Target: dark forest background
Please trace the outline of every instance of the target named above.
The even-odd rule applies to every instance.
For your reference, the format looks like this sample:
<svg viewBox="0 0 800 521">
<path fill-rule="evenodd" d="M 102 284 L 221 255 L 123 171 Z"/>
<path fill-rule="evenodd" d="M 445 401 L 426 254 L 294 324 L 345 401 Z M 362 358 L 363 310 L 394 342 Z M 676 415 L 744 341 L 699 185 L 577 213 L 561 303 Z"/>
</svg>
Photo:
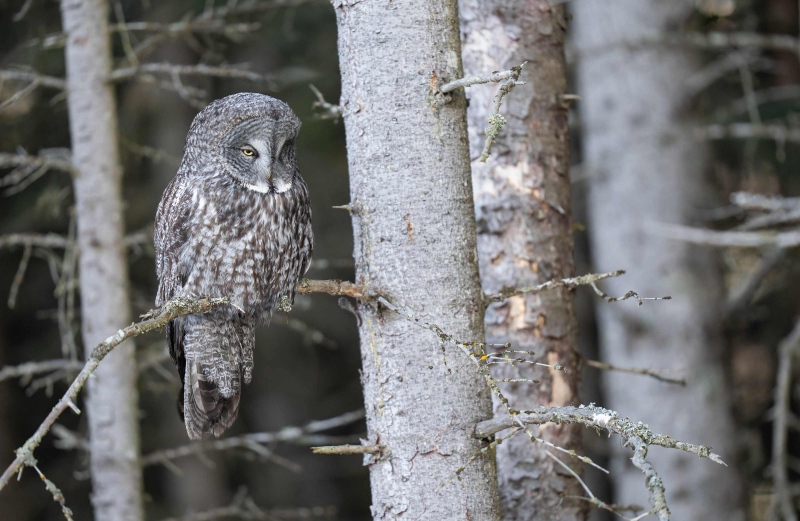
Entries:
<svg viewBox="0 0 800 521">
<path fill-rule="evenodd" d="M 320 118 L 312 106 L 317 99 L 308 84 L 314 84 L 331 103 L 339 99 L 335 16 L 325 1 L 279 0 L 261 12 L 228 19 L 232 23 L 260 24 L 247 32 L 177 35 L 160 42 L 147 57 L 148 62 L 242 64 L 273 79 L 264 83 L 222 78 L 181 77 L 184 86 L 204 91 L 198 99 L 208 101 L 240 91 L 263 92 L 287 101 L 304 122 L 298 145 L 298 163 L 311 191 L 316 245 L 311 277 L 352 280 L 352 234 L 349 214 L 333 207 L 349 202 L 343 123 Z M 244 389 L 239 418 L 229 435 L 272 431 L 361 409 L 360 357 L 354 316 L 339 307 L 335 296 L 298 296 L 292 314 L 276 313 L 269 328 L 259 330 L 253 383 Z M 359 456 L 313 456 L 307 447 L 283 444 L 274 446 L 275 457 L 258 457 L 251 451 L 223 451 L 174 461 L 181 473 L 158 463 L 144 470 L 148 519 L 176 517 L 227 505 L 243 490 L 263 508 L 334 507 L 336 520 L 369 520 L 369 478 Z M 734 397 L 740 453 L 730 456 L 731 472 L 742 472 L 748 484 L 752 519 L 764 519 L 769 497 L 773 390 L 777 363 L 776 344 L 791 331 L 800 306 L 796 251 L 790 250 L 777 261 L 750 302 L 727 319 L 729 391 Z M 117 87 L 123 165 L 126 227 L 133 237 L 149 237 L 160 195 L 178 167 L 187 130 L 201 103 L 186 99 L 168 75 L 141 76 Z M 22 248 L 0 249 L 0 367 L 62 357 L 63 326 L 58 327 L 60 287 L 52 272 L 53 258 L 64 251 L 34 250 L 12 308 L 6 303 L 24 254 Z M 715 141 L 712 175 L 719 190 L 719 209 L 708 209 L 708 226 L 720 229 L 734 225 L 741 216 L 725 211 L 729 194 L 743 190 L 769 195 L 800 196 L 800 152 L 796 144 L 764 140 Z M 0 0 L 0 67 L 64 76 L 63 48 L 53 36 L 61 32 L 59 5 L 53 0 L 17 1 Z M 160 335 L 149 335 L 139 341 L 142 454 L 187 443 L 186 433 L 174 407 L 178 378 Z M 51 170 L 23 189 L 0 178 L 0 236 L 13 233 L 71 233 L 73 198 L 68 174 Z M 60 91 L 40 87 L 0 110 L 0 152 L 56 153 L 70 144 L 65 98 Z M 75 372 L 0 380 L 0 463 L 4 464 L 37 427 Z M 37 455 L 41 467 L 61 487 L 78 520 L 91 518 L 87 456 L 80 448 L 86 418 L 69 413 L 58 421 L 68 432 L 46 438 Z M 701 10 L 686 26 L 695 30 L 737 31 L 798 35 L 798 3 L 789 0 L 739 1 L 726 16 L 713 16 Z M 754 50 L 753 79 L 758 90 L 780 87 L 793 94 L 759 105 L 762 121 L 800 126 L 800 70 L 797 53 Z M 747 109 L 741 105 L 742 79 L 735 69 L 708 86 L 686 106 L 711 123 L 747 121 Z M 58 520 L 62 515 L 37 479 L 27 476 L 0 494 L 0 518 L 12 520 Z M 216 2 L 121 0 L 118 5 L 126 21 L 175 22 L 200 14 Z M 130 249 L 132 304 L 137 315 L 152 309 L 156 284 L 151 242 L 137 239 Z M 730 288 L 735 287 L 763 256 L 761 250 L 724 250 L 724 271 Z M 580 120 L 574 111 L 573 126 L 575 213 L 579 222 L 585 222 L 584 191 L 591 178 L 580 174 Z M 579 292 L 582 349 L 589 358 L 597 358 L 593 296 Z M 576 232 L 579 273 L 593 271 L 584 228 Z M 603 403 L 596 372 L 585 373 L 583 403 Z M 603 462 L 608 439 L 585 435 L 592 458 Z M 362 421 L 328 432 L 352 441 L 366 431 Z M 0 103 L 20 90 L 20 82 L 0 81 Z M 125 41 L 118 33 L 113 40 L 118 64 L 125 63 Z M 78 307 L 70 324 L 75 342 L 80 343 Z M 135 45 L 151 34 L 146 31 L 128 34 Z M 790 438 L 790 453 L 800 458 L 797 436 Z M 794 460 L 791 477 L 798 478 L 799 460 Z M 709 52 L 709 63 L 719 58 Z"/>
</svg>

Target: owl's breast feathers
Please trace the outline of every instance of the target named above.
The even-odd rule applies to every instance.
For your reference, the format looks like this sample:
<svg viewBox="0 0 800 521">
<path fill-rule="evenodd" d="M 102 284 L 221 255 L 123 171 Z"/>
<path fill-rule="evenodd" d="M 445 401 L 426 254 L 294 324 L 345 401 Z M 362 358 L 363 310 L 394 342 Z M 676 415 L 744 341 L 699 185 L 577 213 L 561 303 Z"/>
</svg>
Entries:
<svg viewBox="0 0 800 521">
<path fill-rule="evenodd" d="M 186 241 L 179 254 L 179 272 L 185 273 L 181 294 L 228 296 L 237 307 L 245 311 L 249 319 L 259 321 L 268 319 L 276 302 L 282 297 L 292 298 L 299 279 L 308 267 L 313 247 L 311 228 L 310 202 L 306 185 L 298 175 L 292 189 L 282 193 L 259 193 L 225 180 L 223 189 L 218 185 L 198 184 L 185 196 L 190 198 L 193 211 Z"/>
</svg>

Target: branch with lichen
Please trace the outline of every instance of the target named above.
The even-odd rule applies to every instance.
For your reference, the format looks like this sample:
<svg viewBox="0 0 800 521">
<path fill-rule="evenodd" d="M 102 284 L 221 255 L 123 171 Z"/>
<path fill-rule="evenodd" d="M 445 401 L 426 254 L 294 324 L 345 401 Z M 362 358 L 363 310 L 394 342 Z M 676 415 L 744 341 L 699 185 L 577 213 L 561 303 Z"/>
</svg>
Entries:
<svg viewBox="0 0 800 521">
<path fill-rule="evenodd" d="M 342 107 L 339 105 L 327 102 L 321 92 L 313 84 L 309 84 L 309 87 L 315 95 L 318 100 L 312 103 L 312 109 L 314 109 L 318 118 L 324 120 L 331 119 L 335 122 L 342 118 Z"/>
<path fill-rule="evenodd" d="M 488 118 L 489 125 L 485 130 L 486 139 L 482 153 L 479 160 L 485 163 L 490 154 L 491 148 L 497 136 L 506 123 L 505 119 L 499 112 L 504 97 L 516 86 L 525 83 L 518 81 L 523 68 L 527 62 L 523 62 L 521 65 L 513 67 L 509 70 L 480 76 L 465 77 L 445 84 L 439 89 L 441 94 L 445 94 L 460 88 L 465 88 L 480 84 L 503 82 L 495 98 L 495 103 L 493 112 Z"/>
<path fill-rule="evenodd" d="M 539 425 L 547 423 L 564 424 L 578 424 L 596 429 L 600 429 L 621 437 L 625 446 L 633 450 L 632 462 L 645 476 L 645 484 L 649 492 L 652 508 L 650 512 L 657 515 L 662 521 L 669 520 L 669 512 L 666 501 L 664 485 L 653 467 L 646 459 L 648 447 L 653 445 L 680 450 L 705 458 L 720 464 L 725 465 L 720 456 L 712 452 L 709 447 L 682 442 L 668 436 L 654 433 L 643 423 L 620 417 L 617 412 L 590 405 L 589 406 L 571 407 L 540 407 L 531 411 L 515 411 L 506 416 L 498 417 L 478 423 L 475 430 L 475 436 L 479 438 L 488 438 L 506 429 L 515 427 L 520 424 L 529 425 Z"/>
</svg>

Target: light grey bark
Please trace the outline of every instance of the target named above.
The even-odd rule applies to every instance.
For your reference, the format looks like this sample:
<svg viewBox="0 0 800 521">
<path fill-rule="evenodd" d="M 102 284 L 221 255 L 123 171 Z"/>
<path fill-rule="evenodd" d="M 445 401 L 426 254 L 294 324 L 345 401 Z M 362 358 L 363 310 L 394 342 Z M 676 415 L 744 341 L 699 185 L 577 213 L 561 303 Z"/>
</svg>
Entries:
<svg viewBox="0 0 800 521">
<path fill-rule="evenodd" d="M 78 236 L 83 343 L 90 350 L 111 333 L 130 323 L 126 251 L 123 244 L 123 206 L 121 196 L 121 171 L 119 162 L 116 109 L 113 88 L 107 81 L 111 66 L 109 34 L 107 30 L 108 6 L 104 0 L 61 0 L 63 27 L 67 37 L 66 56 L 69 118 L 73 160 L 79 171 L 74 180 Z M 108 355 L 89 384 L 87 400 L 93 488 L 92 499 L 96 520 L 142 520 L 141 472 L 139 463 L 138 397 L 133 342 L 128 342 Z"/>
<path fill-rule="evenodd" d="M 688 384 L 684 389 L 633 375 L 607 373 L 604 378 L 606 406 L 677 438 L 709 445 L 727 461 L 736 461 L 735 433 L 730 411 L 730 396 L 721 358 L 723 352 L 721 271 L 712 249 L 680 242 L 648 232 L 648 221 L 688 224 L 698 209 L 713 205 L 706 179 L 708 149 L 693 137 L 694 121 L 688 112 L 687 79 L 702 65 L 696 52 L 675 45 L 620 46 L 622 39 L 635 40 L 648 32 L 677 30 L 692 13 L 694 1 L 612 0 L 601 2 L 579 1 L 573 4 L 581 113 L 584 135 L 584 168 L 589 176 L 589 225 L 596 269 L 627 269 L 627 276 L 604 285 L 610 294 L 631 289 L 648 296 L 673 295 L 673 300 L 652 305 L 598 304 L 601 351 L 604 361 L 613 365 L 664 369 L 684 368 Z M 693 457 L 653 450 L 648 457 L 663 479 L 673 519 L 742 519 L 742 485 L 734 467 L 712 465 Z M 647 505 L 639 471 L 630 466 L 623 448 L 612 443 L 611 475 L 616 491 L 615 503 Z"/>
<path fill-rule="evenodd" d="M 475 229 L 463 92 L 454 93 L 447 104 L 437 93 L 439 83 L 462 77 L 456 0 L 380 0 L 349 3 L 339 0 L 334 2 L 338 22 L 343 111 L 346 129 L 355 240 L 356 280 L 421 319 L 433 322 L 461 340 L 483 340 L 481 292 L 477 264 Z M 494 459 L 482 454 L 457 477 L 455 472 L 483 447 L 471 436 L 476 422 L 491 415 L 491 401 L 486 387 L 468 358 L 448 344 L 446 368 L 437 336 L 378 304 L 365 302 L 358 307 L 363 369 L 363 379 L 370 442 L 386 445 L 388 455 L 366 457 L 370 468 L 373 518 L 377 519 L 464 520 L 497 520 L 499 510 Z"/>
<path fill-rule="evenodd" d="M 550 0 L 460 0 L 465 74 L 469 76 L 507 69 L 528 60 L 521 79 L 527 82 L 506 95 L 501 112 L 508 123 L 494 144 L 491 157 L 484 164 L 478 160 L 484 145 L 484 132 L 497 88 L 478 86 L 467 89 L 470 143 L 478 233 L 478 248 L 483 289 L 491 295 L 506 287 L 524 287 L 573 275 L 573 244 L 570 211 L 569 149 L 566 92 L 566 67 L 564 49 L 566 27 L 564 5 L 551 6 Z M 578 403 L 579 374 L 576 353 L 576 325 L 573 290 L 563 289 L 519 296 L 489 306 L 485 318 L 488 343 L 512 343 L 513 349 L 534 351 L 536 362 L 564 365 L 566 372 L 528 365 L 494 365 L 495 378 L 534 379 L 537 384 L 501 384 L 506 396 L 517 409 Z M 497 448 L 497 463 L 504 520 L 574 520 L 586 518 L 587 502 L 564 497 L 584 495 L 578 482 L 545 454 L 546 446 L 531 443 L 527 436 L 517 435 Z M 580 449 L 581 426 L 552 424 L 534 429 L 540 437 L 567 449 Z M 555 452 L 564 462 L 580 473 L 580 463 Z M 496 414 L 508 413 L 499 400 L 495 400 Z"/>
</svg>

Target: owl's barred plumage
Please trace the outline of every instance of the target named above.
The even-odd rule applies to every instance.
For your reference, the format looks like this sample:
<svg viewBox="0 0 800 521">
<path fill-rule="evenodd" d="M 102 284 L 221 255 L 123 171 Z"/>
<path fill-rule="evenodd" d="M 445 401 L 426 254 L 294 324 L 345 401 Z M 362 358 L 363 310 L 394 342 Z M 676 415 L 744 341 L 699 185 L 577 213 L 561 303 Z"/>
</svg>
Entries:
<svg viewBox="0 0 800 521">
<path fill-rule="evenodd" d="M 166 327 L 170 353 L 180 373 L 183 388 L 178 402 L 190 439 L 221 435 L 237 417 L 242 384 L 251 382 L 256 326 L 269 320 L 275 305 L 284 297 L 293 300 L 295 287 L 310 263 L 313 246 L 310 203 L 307 187 L 295 165 L 295 140 L 301 123 L 286 103 L 262 94 L 243 93 L 216 100 L 196 116 L 190 129 L 181 166 L 163 194 L 156 217 L 155 230 L 156 267 L 159 280 L 157 306 L 176 296 L 201 296 L 230 297 L 232 305 L 201 315 L 194 315 L 174 320 Z"/>
</svg>

